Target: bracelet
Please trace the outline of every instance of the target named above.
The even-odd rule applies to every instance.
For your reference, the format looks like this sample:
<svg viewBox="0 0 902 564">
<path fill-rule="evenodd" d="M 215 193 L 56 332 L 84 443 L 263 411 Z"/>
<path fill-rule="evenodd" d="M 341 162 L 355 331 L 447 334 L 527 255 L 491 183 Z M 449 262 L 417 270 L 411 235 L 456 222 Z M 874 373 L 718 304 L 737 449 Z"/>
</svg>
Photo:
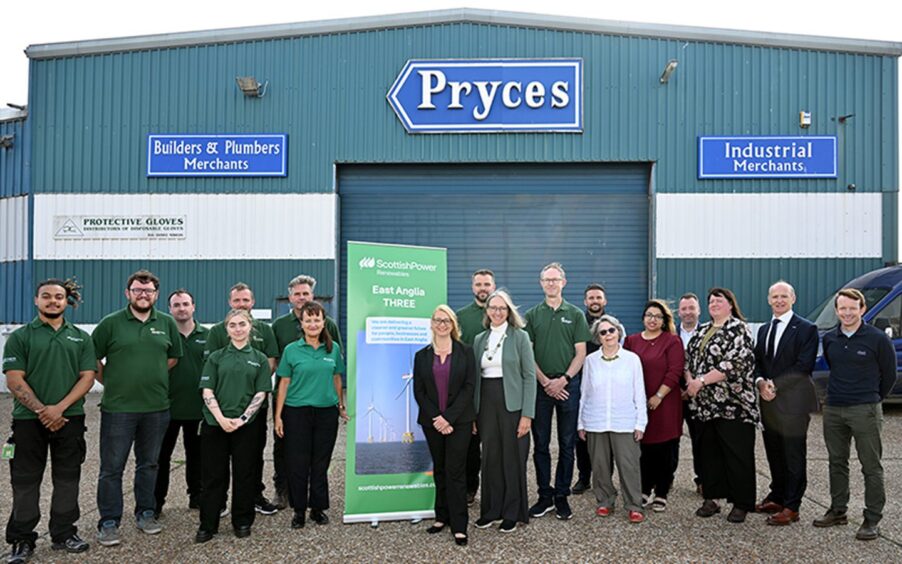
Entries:
<svg viewBox="0 0 902 564">
<path fill-rule="evenodd" d="M 666 396 L 660 393 L 662 392 L 658 391 L 655 395 L 660 399 L 663 400 L 665 397 Z"/>
<path fill-rule="evenodd" d="M 703 388 L 706 384 L 704 376 L 700 376 L 699 379 L 701 382 L 702 384 L 702 386 Z"/>
</svg>

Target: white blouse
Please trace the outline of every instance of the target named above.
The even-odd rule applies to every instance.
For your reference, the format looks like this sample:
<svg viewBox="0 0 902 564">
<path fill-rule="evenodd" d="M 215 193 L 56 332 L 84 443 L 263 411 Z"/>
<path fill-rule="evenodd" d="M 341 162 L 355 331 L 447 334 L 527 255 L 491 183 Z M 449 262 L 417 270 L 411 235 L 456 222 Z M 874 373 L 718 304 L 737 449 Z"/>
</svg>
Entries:
<svg viewBox="0 0 902 564">
<path fill-rule="evenodd" d="M 612 432 L 631 433 L 636 430 L 644 432 L 647 422 L 647 412 L 644 379 L 640 358 L 635 354 L 620 347 L 614 360 L 604 361 L 601 349 L 587 356 L 583 369 L 580 404 L 577 429 L 589 432 Z"/>
<path fill-rule="evenodd" d="M 490 327 L 490 332 L 486 346 L 486 350 L 482 353 L 481 357 L 482 378 L 487 379 L 493 379 L 502 378 L 503 374 L 502 369 L 503 342 L 506 338 L 508 323 L 506 322 L 498 327 Z"/>
</svg>

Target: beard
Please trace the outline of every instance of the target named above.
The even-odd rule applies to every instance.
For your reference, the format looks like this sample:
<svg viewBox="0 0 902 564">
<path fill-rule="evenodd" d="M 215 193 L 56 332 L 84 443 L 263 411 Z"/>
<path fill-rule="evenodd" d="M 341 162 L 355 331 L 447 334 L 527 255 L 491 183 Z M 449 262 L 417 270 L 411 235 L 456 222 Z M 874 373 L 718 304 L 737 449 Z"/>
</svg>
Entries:
<svg viewBox="0 0 902 564">
<path fill-rule="evenodd" d="M 147 313 L 152 310 L 153 305 L 152 303 L 148 306 L 141 306 L 134 302 L 130 302 L 130 306 L 134 312 L 140 313 L 142 314 Z"/>
<path fill-rule="evenodd" d="M 590 304 L 587 309 L 593 316 L 597 317 L 603 314 L 604 310 L 604 306 L 597 304 Z"/>
<path fill-rule="evenodd" d="M 43 311 L 42 309 L 40 312 L 42 316 L 48 319 L 57 319 L 63 316 L 65 309 L 55 312 Z"/>
</svg>

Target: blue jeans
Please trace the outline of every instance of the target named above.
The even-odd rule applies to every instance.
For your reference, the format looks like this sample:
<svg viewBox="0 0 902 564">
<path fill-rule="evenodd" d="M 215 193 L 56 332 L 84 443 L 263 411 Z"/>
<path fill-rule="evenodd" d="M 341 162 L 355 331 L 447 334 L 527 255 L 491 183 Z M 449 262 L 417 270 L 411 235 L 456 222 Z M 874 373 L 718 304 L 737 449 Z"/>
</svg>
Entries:
<svg viewBox="0 0 902 564">
<path fill-rule="evenodd" d="M 98 526 L 107 521 L 115 521 L 119 526 L 123 511 L 122 477 L 130 451 L 134 444 L 135 460 L 134 495 L 136 516 L 147 510 L 153 511 L 157 507 L 154 493 L 158 464 L 159 451 L 170 420 L 169 410 L 148 413 L 101 413 L 100 446 L 100 470 L 97 491 L 97 501 L 99 516 Z"/>
<path fill-rule="evenodd" d="M 581 375 L 570 380 L 566 388 L 570 396 L 565 400 L 556 400 L 547 395 L 541 388 L 537 391 L 536 412 L 532 427 L 534 443 L 534 462 L 537 479 L 539 496 L 543 498 L 569 496 L 574 467 L 574 450 L 576 437 L 580 397 Z M 555 475 L 555 486 L 551 488 L 551 463 L 550 446 L 552 419 L 556 412 L 557 418 L 558 458 Z"/>
</svg>

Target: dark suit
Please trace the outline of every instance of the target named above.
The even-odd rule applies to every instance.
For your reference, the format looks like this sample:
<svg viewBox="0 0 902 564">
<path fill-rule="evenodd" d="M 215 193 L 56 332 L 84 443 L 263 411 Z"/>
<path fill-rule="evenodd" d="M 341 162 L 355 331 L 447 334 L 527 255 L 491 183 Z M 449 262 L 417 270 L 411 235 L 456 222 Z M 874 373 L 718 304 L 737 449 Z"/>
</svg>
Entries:
<svg viewBox="0 0 902 564">
<path fill-rule="evenodd" d="M 776 397 L 771 401 L 760 401 L 764 429 L 763 438 L 772 479 L 766 499 L 797 512 L 807 486 L 807 474 L 806 443 L 810 414 L 818 409 L 816 393 L 811 377 L 817 353 L 818 343 L 818 333 L 815 324 L 793 313 L 777 345 L 773 360 L 767 356 L 766 349 L 771 322 L 759 328 L 755 352 L 757 377 L 772 380 L 776 389 Z"/>
<path fill-rule="evenodd" d="M 447 404 L 443 412 L 439 408 L 439 396 L 433 372 L 434 350 L 431 344 L 417 352 L 414 359 L 413 388 L 415 398 L 419 407 L 418 423 L 422 426 L 433 460 L 435 489 L 435 520 L 450 524 L 453 533 L 466 533 L 468 520 L 466 490 L 466 462 L 473 421 L 475 421 L 474 393 L 476 378 L 476 363 L 472 348 L 460 342 L 454 342 L 451 353 L 445 360 L 450 363 Z M 433 418 L 442 415 L 453 426 L 453 432 L 447 435 L 440 434 L 433 425 Z"/>
</svg>

